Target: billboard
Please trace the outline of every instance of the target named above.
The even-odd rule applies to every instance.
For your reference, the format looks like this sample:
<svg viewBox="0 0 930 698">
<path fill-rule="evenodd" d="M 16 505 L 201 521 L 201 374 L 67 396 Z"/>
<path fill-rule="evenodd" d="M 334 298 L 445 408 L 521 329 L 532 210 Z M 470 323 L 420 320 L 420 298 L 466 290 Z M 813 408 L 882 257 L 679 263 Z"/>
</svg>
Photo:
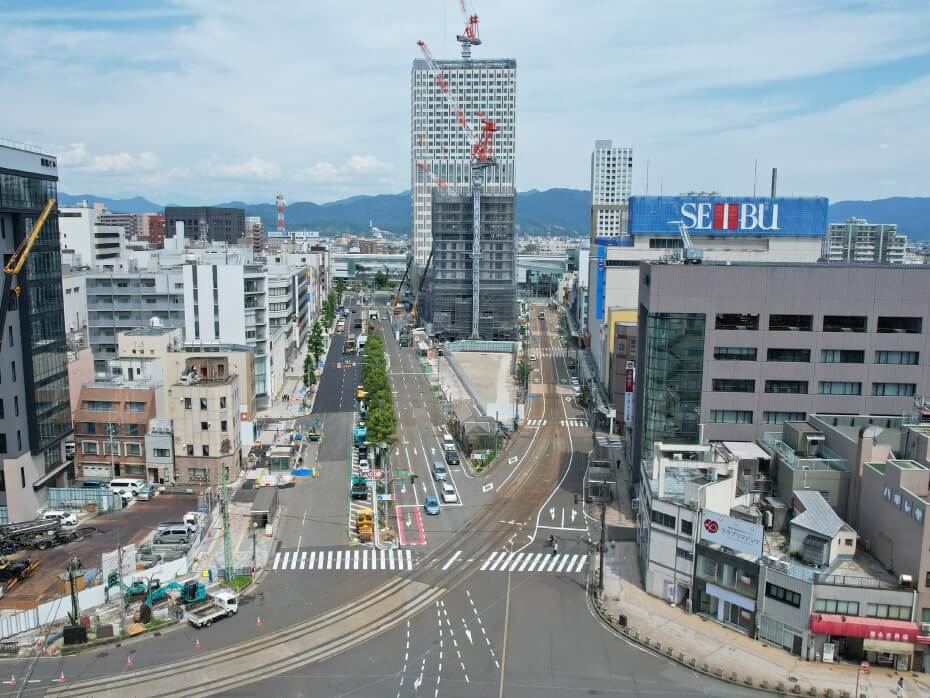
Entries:
<svg viewBox="0 0 930 698">
<path fill-rule="evenodd" d="M 828 229 L 828 200 L 824 198 L 784 198 L 681 195 L 677 196 L 632 196 L 629 203 L 630 213 L 629 230 L 631 234 L 656 234 L 679 235 L 678 221 L 683 221 L 691 236 L 706 235 L 814 236 L 823 237 Z"/>
<path fill-rule="evenodd" d="M 762 554 L 763 530 L 762 526 L 711 511 L 703 511 L 700 529 L 700 537 L 702 541 L 721 545 L 736 551 L 745 553 L 758 557 Z"/>
</svg>

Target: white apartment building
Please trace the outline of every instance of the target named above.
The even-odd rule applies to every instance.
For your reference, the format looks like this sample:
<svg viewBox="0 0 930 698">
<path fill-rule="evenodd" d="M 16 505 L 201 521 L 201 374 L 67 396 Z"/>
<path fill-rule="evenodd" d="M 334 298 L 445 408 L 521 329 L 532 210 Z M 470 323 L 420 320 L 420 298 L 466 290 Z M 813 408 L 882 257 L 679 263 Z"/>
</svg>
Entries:
<svg viewBox="0 0 930 698">
<path fill-rule="evenodd" d="M 471 141 L 466 130 L 459 124 L 439 88 L 437 77 L 424 60 L 415 60 L 411 71 L 411 150 L 412 235 L 414 260 L 419 267 L 425 265 L 432 243 L 431 222 L 432 192 L 437 180 L 443 180 L 451 188 L 469 188 L 471 178 Z M 515 190 L 516 100 L 516 61 L 511 59 L 436 61 L 450 93 L 467 117 L 474 131 L 480 132 L 480 118 L 492 119 L 498 128 L 493 141 L 496 165 L 484 170 L 484 189 L 491 194 L 502 194 Z M 422 171 L 418 165 L 426 166 L 428 172 Z"/>
<path fill-rule="evenodd" d="M 823 256 L 831 262 L 844 263 L 904 263 L 908 237 L 898 234 L 896 224 L 873 224 L 862 218 L 851 218 L 843 223 L 830 223 L 828 234 L 824 241 Z"/>
<path fill-rule="evenodd" d="M 64 207 L 59 209 L 59 226 L 61 233 L 61 242 L 62 262 L 75 267 L 112 267 L 126 249 L 125 231 L 122 227 L 98 223 L 101 212 L 99 208 L 90 208 L 85 205 L 81 207 Z"/>
<path fill-rule="evenodd" d="M 600 237 L 616 237 L 627 233 L 628 201 L 631 194 L 633 167 L 633 151 L 632 147 L 614 146 L 611 140 L 597 140 L 591 156 L 591 238 Z"/>
</svg>

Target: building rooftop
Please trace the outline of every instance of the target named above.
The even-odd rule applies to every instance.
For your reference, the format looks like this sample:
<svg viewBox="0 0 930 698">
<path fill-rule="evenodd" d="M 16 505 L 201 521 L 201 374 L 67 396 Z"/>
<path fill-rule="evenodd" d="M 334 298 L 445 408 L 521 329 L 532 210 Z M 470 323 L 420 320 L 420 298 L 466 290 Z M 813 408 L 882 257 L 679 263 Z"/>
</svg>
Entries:
<svg viewBox="0 0 930 698">
<path fill-rule="evenodd" d="M 842 529 L 852 530 L 836 513 L 818 490 L 797 490 L 793 492 L 794 498 L 803 506 L 804 511 L 793 518 L 790 523 L 791 526 L 798 526 L 829 539 L 833 538 Z"/>
<path fill-rule="evenodd" d="M 161 326 L 157 327 L 147 326 L 121 332 L 119 334 L 126 336 L 143 336 L 147 337 L 152 336 L 160 336 L 177 332 L 179 328 L 173 327 L 167 327 Z"/>
<path fill-rule="evenodd" d="M 714 260 L 705 258 L 701 264 L 689 264 L 671 263 L 660 260 L 641 260 L 641 264 L 658 267 L 675 266 L 683 266 L 692 270 L 698 270 L 709 267 L 754 267 L 807 268 L 820 268 L 860 270 L 874 268 L 901 270 L 905 269 L 930 271 L 930 265 L 902 265 L 898 263 L 880 263 L 858 262 L 852 263 L 840 262 L 785 262 L 763 261 L 736 261 Z"/>
</svg>

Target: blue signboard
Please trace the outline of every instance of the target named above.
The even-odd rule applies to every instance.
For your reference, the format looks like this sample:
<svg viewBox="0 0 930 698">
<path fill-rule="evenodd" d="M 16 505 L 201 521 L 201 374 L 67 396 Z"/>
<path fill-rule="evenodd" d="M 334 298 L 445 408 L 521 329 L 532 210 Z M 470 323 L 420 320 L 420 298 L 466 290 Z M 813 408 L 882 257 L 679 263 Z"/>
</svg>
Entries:
<svg viewBox="0 0 930 698">
<path fill-rule="evenodd" d="M 683 221 L 690 235 L 824 236 L 828 226 L 828 200 L 824 198 L 777 198 L 755 197 L 699 196 L 680 195 L 671 197 L 658 196 L 632 196 L 629 201 L 629 230 L 631 234 L 679 234 L 678 221 Z"/>
</svg>

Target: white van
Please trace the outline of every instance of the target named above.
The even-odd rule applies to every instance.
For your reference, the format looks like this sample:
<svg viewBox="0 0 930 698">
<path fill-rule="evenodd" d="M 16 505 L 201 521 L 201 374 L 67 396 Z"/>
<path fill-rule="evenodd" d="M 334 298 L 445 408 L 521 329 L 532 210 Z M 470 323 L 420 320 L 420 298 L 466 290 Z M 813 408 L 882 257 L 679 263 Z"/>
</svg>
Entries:
<svg viewBox="0 0 930 698">
<path fill-rule="evenodd" d="M 139 489 L 145 484 L 144 480 L 133 478 L 115 478 L 110 480 L 109 485 L 111 489 L 114 493 L 122 491 L 125 493 L 134 497 L 138 494 Z"/>
<path fill-rule="evenodd" d="M 188 544 L 190 541 L 191 533 L 187 528 L 183 526 L 177 527 L 159 529 L 156 533 L 153 539 L 153 544 Z"/>
<path fill-rule="evenodd" d="M 446 433 L 443 437 L 444 450 L 448 451 L 452 451 L 456 450 L 456 444 L 454 438 L 450 434 Z"/>
</svg>

